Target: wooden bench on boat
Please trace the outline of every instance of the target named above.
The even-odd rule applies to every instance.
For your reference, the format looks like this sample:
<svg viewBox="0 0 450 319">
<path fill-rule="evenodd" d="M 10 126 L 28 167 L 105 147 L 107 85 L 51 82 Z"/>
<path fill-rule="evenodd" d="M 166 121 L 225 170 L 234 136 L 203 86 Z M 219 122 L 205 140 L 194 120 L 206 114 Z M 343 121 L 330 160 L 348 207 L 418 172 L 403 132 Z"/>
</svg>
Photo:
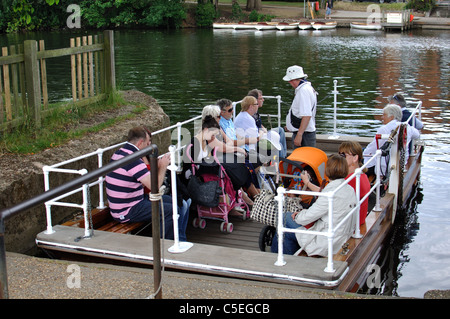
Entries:
<svg viewBox="0 0 450 319">
<path fill-rule="evenodd" d="M 143 222 L 127 223 L 121 223 L 113 219 L 110 213 L 109 207 L 101 209 L 93 209 L 91 213 L 92 213 L 92 221 L 94 230 L 106 231 L 124 234 L 129 234 L 142 229 L 147 223 Z M 67 226 L 71 226 L 75 227 L 84 228 L 85 224 L 83 216 L 76 216 L 71 220 L 64 223 L 61 225 Z"/>
</svg>

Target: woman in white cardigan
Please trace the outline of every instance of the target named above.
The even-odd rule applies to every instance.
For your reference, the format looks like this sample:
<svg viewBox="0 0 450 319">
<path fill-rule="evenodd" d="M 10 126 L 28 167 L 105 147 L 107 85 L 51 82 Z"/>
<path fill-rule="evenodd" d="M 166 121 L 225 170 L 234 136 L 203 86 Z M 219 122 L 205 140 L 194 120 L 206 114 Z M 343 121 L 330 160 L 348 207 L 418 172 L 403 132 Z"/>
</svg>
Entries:
<svg viewBox="0 0 450 319">
<path fill-rule="evenodd" d="M 299 212 L 292 213 L 290 217 L 292 220 L 288 220 L 285 227 L 307 229 L 302 226 L 314 223 L 308 230 L 315 231 L 324 232 L 328 231 L 328 209 L 329 205 L 328 198 L 323 196 L 319 196 L 314 204 L 308 209 L 304 209 Z M 287 232 L 284 236 L 283 245 L 283 252 L 286 254 L 294 254 L 301 249 L 305 251 L 309 256 L 313 255 L 318 256 L 327 256 L 328 248 L 328 237 L 321 235 L 316 235 L 304 233 L 291 233 Z M 347 184 L 335 193 L 333 205 L 333 216 L 332 221 L 334 226 L 341 222 L 348 213 L 355 207 L 357 202 L 354 189 Z M 325 173 L 331 181 L 321 192 L 331 192 L 338 188 L 345 180 L 348 173 L 348 165 L 344 157 L 337 155 L 331 155 L 327 162 Z M 354 213 L 340 228 L 335 231 L 333 242 L 333 253 L 337 253 L 341 246 L 348 240 L 355 230 L 355 224 L 356 216 Z M 278 252 L 278 239 L 275 235 L 272 245 L 272 252 Z"/>
</svg>

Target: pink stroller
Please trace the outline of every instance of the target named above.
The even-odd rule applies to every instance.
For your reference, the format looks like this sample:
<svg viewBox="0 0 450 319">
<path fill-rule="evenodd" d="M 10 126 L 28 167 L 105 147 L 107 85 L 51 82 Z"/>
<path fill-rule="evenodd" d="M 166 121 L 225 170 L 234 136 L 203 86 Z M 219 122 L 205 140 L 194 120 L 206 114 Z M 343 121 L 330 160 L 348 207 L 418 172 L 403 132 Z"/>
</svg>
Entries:
<svg viewBox="0 0 450 319">
<path fill-rule="evenodd" d="M 185 153 L 191 161 L 192 167 L 192 174 L 202 178 L 204 182 L 213 181 L 219 181 L 221 192 L 219 196 L 219 205 L 214 207 L 209 207 L 197 204 L 198 217 L 194 218 L 193 222 L 193 226 L 203 229 L 206 227 L 206 219 L 214 219 L 223 221 L 220 225 L 220 231 L 231 233 L 233 230 L 233 224 L 229 222 L 228 216 L 230 211 L 235 208 L 240 208 L 244 210 L 243 217 L 244 220 L 250 217 L 250 212 L 248 206 L 243 199 L 241 191 L 236 191 L 233 186 L 232 182 L 214 152 L 214 162 L 211 158 L 211 163 L 194 163 L 190 155 L 190 149 L 192 145 L 191 143 L 186 149 Z M 208 169 L 203 170 L 204 167 Z"/>
</svg>

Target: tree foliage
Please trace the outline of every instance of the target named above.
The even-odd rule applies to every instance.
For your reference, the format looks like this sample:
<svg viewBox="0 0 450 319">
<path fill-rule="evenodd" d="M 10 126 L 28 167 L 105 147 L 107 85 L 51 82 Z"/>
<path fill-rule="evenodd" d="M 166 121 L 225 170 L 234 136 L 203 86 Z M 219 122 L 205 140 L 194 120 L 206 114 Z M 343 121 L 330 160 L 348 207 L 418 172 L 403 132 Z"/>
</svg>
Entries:
<svg viewBox="0 0 450 319">
<path fill-rule="evenodd" d="M 79 6 L 81 13 L 81 28 L 107 28 L 130 27 L 179 27 L 186 16 L 186 11 L 183 5 L 185 0 L 11 0 L 0 0 L 0 31 L 14 32 L 22 30 L 38 30 L 61 29 L 67 28 L 67 20 L 71 13 L 67 11 L 68 6 L 72 4 Z"/>
</svg>

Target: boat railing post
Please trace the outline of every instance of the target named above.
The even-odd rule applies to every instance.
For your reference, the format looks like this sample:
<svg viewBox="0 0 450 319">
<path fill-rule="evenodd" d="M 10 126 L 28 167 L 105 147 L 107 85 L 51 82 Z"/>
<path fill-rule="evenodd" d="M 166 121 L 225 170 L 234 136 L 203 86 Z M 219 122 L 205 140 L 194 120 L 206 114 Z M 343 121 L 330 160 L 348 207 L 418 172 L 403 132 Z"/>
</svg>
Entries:
<svg viewBox="0 0 450 319">
<path fill-rule="evenodd" d="M 99 194 L 99 200 L 98 207 L 96 208 L 103 209 L 107 206 L 105 206 L 104 197 L 104 191 L 103 186 L 104 178 L 105 177 L 101 176 L 98 178 Z M 101 168 L 103 165 L 103 157 L 104 149 L 99 148 L 97 151 L 98 161 L 98 168 Z"/>
<path fill-rule="evenodd" d="M 52 234 L 55 232 L 52 227 L 51 209 L 51 204 L 49 204 L 45 203 L 46 213 L 47 227 L 45 233 L 46 234 Z"/>
<path fill-rule="evenodd" d="M 423 119 L 422 118 L 422 101 L 419 101 L 417 107 L 419 111 L 419 120 Z"/>
<path fill-rule="evenodd" d="M 85 232 L 84 237 L 89 238 L 92 234 L 92 229 L 90 229 L 91 224 L 89 221 L 89 210 L 91 209 L 90 204 L 89 184 L 85 183 L 87 184 L 83 184 L 82 188 L 83 204 L 82 203 L 84 215 Z M 83 170 L 80 170 L 80 175 L 84 175 L 88 173 L 89 172 L 85 169 L 81 169 Z"/>
<path fill-rule="evenodd" d="M 278 127 L 281 127 L 281 97 L 282 96 L 278 95 L 275 97 L 277 98 L 278 110 Z"/>
<path fill-rule="evenodd" d="M 334 100 L 333 104 L 334 106 L 333 127 L 333 135 L 331 135 L 327 138 L 332 139 L 336 139 L 338 138 L 337 131 L 337 96 L 339 93 L 337 89 L 337 80 L 334 80 L 333 82 L 334 84 L 334 88 L 332 92 L 334 96 Z"/>
<path fill-rule="evenodd" d="M 45 204 L 46 210 L 46 214 L 47 228 L 45 232 L 46 234 L 50 234 L 54 233 L 53 229 L 52 228 L 51 209 L 51 205 L 46 203 Z M 49 166 L 45 166 L 43 167 L 44 179 L 44 191 L 48 191 L 50 187 L 49 184 L 49 176 L 50 168 Z"/>
<path fill-rule="evenodd" d="M 353 238 L 361 238 L 363 237 L 360 232 L 360 211 L 361 207 L 360 190 L 360 180 L 362 172 L 363 171 L 359 168 L 358 167 L 355 171 L 356 175 L 356 183 L 355 188 L 356 192 L 357 204 L 357 208 L 355 212 L 356 216 L 356 225 L 355 232 L 353 236 Z"/>
<path fill-rule="evenodd" d="M 327 236 L 328 240 L 328 256 L 327 267 L 323 270 L 328 273 L 332 273 L 335 271 L 333 263 L 333 241 L 334 237 L 333 222 L 333 210 L 334 192 L 333 195 L 328 197 L 329 206 L 328 217 L 328 225 L 329 223 Z"/>
<path fill-rule="evenodd" d="M 381 178 L 380 174 L 381 166 L 381 150 L 377 150 L 375 155 L 376 157 L 376 185 L 377 183 L 376 192 L 376 203 L 374 209 L 374 211 L 381 211 L 380 202 L 380 194 Z"/>
<path fill-rule="evenodd" d="M 277 259 L 275 263 L 276 266 L 283 266 L 287 263 L 284 261 L 283 250 L 283 233 L 284 229 L 283 222 L 283 211 L 284 191 L 285 191 L 283 187 L 278 187 L 277 190 L 277 195 L 275 198 L 278 202 L 278 218 L 277 228 L 278 242 L 278 250 Z"/>
<path fill-rule="evenodd" d="M 171 161 L 170 165 L 168 167 L 171 173 L 171 191 L 172 195 L 173 217 L 174 239 L 174 243 L 168 250 L 169 252 L 174 253 L 181 253 L 186 251 L 191 248 L 194 244 L 187 242 L 179 242 L 179 230 L 178 221 L 179 217 L 178 210 L 177 189 L 176 176 L 176 172 L 178 168 L 175 162 L 175 151 L 176 149 L 174 145 L 170 145 L 169 149 Z"/>
<path fill-rule="evenodd" d="M 177 124 L 177 142 L 176 146 L 178 150 L 177 153 L 177 163 L 181 163 L 181 132 L 182 124 L 183 123 L 179 122 Z M 171 155 L 171 163 L 175 164 L 175 157 L 172 157 Z M 170 152 L 170 147 L 169 150 Z M 178 167 L 177 168 L 178 170 Z"/>
</svg>

